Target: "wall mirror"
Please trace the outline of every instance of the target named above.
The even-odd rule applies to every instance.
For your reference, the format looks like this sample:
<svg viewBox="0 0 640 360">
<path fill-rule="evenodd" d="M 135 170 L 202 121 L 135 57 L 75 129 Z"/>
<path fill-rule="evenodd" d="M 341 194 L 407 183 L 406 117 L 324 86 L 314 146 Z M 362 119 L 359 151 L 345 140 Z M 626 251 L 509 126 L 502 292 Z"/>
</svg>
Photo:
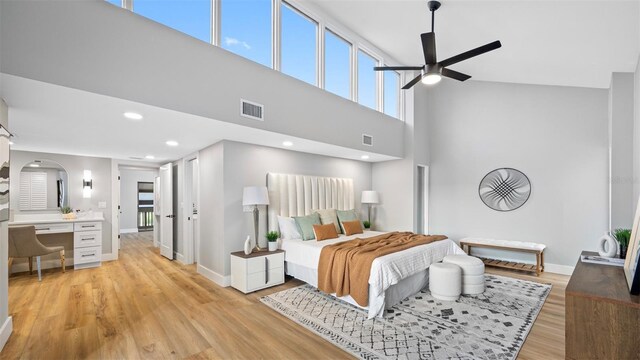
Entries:
<svg viewBox="0 0 640 360">
<path fill-rule="evenodd" d="M 21 169 L 20 176 L 19 199 L 19 208 L 21 211 L 28 210 L 54 210 L 62 207 L 69 206 L 68 195 L 68 172 L 59 164 L 49 160 L 36 160 L 28 163 Z"/>
</svg>

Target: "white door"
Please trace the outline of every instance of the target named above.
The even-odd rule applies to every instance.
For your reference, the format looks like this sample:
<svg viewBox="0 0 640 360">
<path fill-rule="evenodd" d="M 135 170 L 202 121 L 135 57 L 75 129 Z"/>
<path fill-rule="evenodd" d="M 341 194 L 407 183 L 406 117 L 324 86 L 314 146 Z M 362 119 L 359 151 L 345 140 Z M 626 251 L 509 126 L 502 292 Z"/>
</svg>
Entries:
<svg viewBox="0 0 640 360">
<path fill-rule="evenodd" d="M 122 212 L 121 207 L 121 201 L 120 197 L 121 191 L 120 187 L 121 185 L 121 174 L 119 169 L 118 168 L 117 179 L 117 185 L 114 190 L 116 192 L 115 197 L 118 201 L 117 208 L 118 209 L 115 221 L 115 225 L 118 230 L 117 243 L 117 249 L 121 249 L 121 245 L 120 224 L 121 216 Z"/>
<path fill-rule="evenodd" d="M 171 163 L 160 166 L 160 200 L 161 204 L 160 209 L 160 220 L 161 224 L 160 243 L 160 251 L 161 255 L 169 259 L 173 260 L 173 220 L 175 216 L 173 213 L 173 168 Z"/>
</svg>

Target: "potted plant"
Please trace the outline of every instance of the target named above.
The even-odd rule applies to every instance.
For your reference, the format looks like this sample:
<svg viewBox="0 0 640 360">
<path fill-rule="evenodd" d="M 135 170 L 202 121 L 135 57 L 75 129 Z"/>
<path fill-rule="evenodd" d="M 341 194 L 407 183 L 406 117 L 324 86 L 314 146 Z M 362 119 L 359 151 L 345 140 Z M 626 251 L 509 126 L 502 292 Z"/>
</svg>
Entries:
<svg viewBox="0 0 640 360">
<path fill-rule="evenodd" d="M 277 231 L 271 231 L 266 234 L 266 237 L 268 241 L 268 249 L 269 251 L 273 251 L 277 250 L 277 241 L 280 235 Z"/>
<path fill-rule="evenodd" d="M 74 212 L 73 213 L 73 209 L 68 206 L 63 206 L 65 207 L 61 207 L 60 210 L 62 214 L 63 219 L 71 220 L 76 218 L 76 216 Z"/>
<path fill-rule="evenodd" d="M 615 239 L 618 241 L 620 248 L 620 258 L 624 259 L 626 256 L 627 250 L 631 235 L 631 229 L 615 229 L 613 234 Z"/>
<path fill-rule="evenodd" d="M 368 221 L 367 220 L 363 221 L 364 228 L 366 229 L 370 229 L 371 225 L 372 224 Z"/>
</svg>

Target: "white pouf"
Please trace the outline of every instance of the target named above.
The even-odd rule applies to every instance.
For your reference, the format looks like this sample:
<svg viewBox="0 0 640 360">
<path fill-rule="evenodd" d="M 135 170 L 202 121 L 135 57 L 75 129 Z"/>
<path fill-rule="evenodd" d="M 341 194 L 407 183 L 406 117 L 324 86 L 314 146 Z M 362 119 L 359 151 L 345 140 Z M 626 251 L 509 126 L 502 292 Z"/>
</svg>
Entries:
<svg viewBox="0 0 640 360">
<path fill-rule="evenodd" d="M 481 294 L 485 291 L 484 264 L 481 260 L 475 257 L 466 255 L 448 255 L 443 259 L 443 263 L 454 264 L 461 268 L 462 276 L 462 294 L 468 295 Z"/>
<path fill-rule="evenodd" d="M 429 266 L 429 290 L 434 298 L 447 301 L 457 301 L 461 293 L 461 276 L 462 272 L 460 267 L 454 264 L 444 263 L 436 263 Z"/>
</svg>

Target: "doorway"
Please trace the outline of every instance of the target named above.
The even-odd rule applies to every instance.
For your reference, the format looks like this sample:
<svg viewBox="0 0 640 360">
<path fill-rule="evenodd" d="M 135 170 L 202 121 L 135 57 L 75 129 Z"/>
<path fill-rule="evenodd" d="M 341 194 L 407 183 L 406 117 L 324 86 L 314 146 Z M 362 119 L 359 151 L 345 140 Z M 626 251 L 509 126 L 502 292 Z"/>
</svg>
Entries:
<svg viewBox="0 0 640 360">
<path fill-rule="evenodd" d="M 138 194 L 137 219 L 138 217 L 137 226 L 138 232 L 147 231 L 153 231 L 154 225 L 154 182 L 138 182 Z"/>
<path fill-rule="evenodd" d="M 191 264 L 199 262 L 199 254 L 200 240 L 198 211 L 199 207 L 199 165 L 197 153 L 184 159 L 184 186 L 183 190 L 184 197 L 183 234 L 185 253 L 184 264 Z"/>
<path fill-rule="evenodd" d="M 154 200 L 155 188 L 154 180 L 158 175 L 158 168 L 119 164 L 117 168 L 117 182 L 113 192 L 117 194 L 117 217 L 113 220 L 117 225 L 119 241 L 118 242 L 118 248 L 122 248 L 122 242 L 138 238 L 134 234 L 152 231 L 156 225 L 154 214 L 154 207 L 157 205 Z M 142 237 L 138 237 L 146 242 L 153 236 L 141 236 Z M 124 237 L 123 234 L 133 234 L 133 236 Z"/>
</svg>

